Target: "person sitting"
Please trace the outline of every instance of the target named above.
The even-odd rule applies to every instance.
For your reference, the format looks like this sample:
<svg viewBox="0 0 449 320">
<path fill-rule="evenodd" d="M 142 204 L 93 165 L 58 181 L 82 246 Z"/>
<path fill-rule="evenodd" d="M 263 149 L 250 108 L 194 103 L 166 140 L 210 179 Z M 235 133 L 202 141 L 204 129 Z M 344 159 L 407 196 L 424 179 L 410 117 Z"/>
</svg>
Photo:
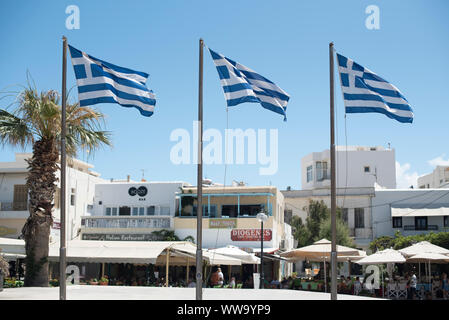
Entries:
<svg viewBox="0 0 449 320">
<path fill-rule="evenodd" d="M 235 288 L 236 284 L 235 279 L 235 277 L 232 277 L 229 283 L 229 288 Z"/>
<path fill-rule="evenodd" d="M 356 277 L 356 279 L 354 283 L 354 295 L 359 295 L 362 290 L 362 283 L 360 282 L 360 278 L 358 277 Z"/>
<path fill-rule="evenodd" d="M 188 284 L 188 288 L 195 288 L 196 286 L 196 282 L 192 279 L 190 279 Z"/>
<path fill-rule="evenodd" d="M 280 283 L 277 279 L 273 279 L 270 283 L 270 287 L 273 288 L 278 288 L 280 287 Z"/>
</svg>

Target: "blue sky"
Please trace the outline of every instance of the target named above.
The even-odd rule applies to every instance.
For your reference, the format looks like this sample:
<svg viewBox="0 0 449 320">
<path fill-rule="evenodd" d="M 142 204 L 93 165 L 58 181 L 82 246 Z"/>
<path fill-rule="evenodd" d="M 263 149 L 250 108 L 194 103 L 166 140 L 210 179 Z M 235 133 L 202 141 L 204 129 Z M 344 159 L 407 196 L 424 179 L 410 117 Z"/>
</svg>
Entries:
<svg viewBox="0 0 449 320">
<path fill-rule="evenodd" d="M 201 36 L 210 48 L 249 67 L 273 81 L 291 96 L 287 111 L 288 122 L 283 122 L 281 116 L 253 104 L 238 105 L 229 110 L 229 128 L 279 129 L 279 168 L 277 174 L 270 176 L 259 175 L 259 165 L 227 165 L 226 183 L 240 179 L 251 185 L 275 185 L 282 189 L 287 187 L 300 188 L 300 158 L 311 152 L 329 148 L 329 85 L 328 42 L 334 41 L 336 50 L 386 79 L 398 87 L 414 109 L 415 119 L 413 124 L 402 124 L 379 114 L 350 114 L 347 118 L 347 145 L 391 145 L 396 151 L 396 159 L 400 164 L 398 183 L 409 184 L 417 175 L 430 172 L 435 164 L 449 162 L 448 138 L 449 94 L 447 77 L 449 69 L 449 1 L 360 1 L 271 1 L 259 0 L 235 1 L 9 1 L 0 3 L 0 89 L 4 91 L 11 86 L 25 85 L 27 69 L 40 90 L 61 89 L 61 36 L 66 35 L 70 44 L 96 57 L 118 65 L 150 73 L 147 86 L 157 94 L 156 112 L 151 118 L 141 117 L 137 111 L 112 104 L 96 105 L 107 117 L 106 129 L 112 132 L 113 148 L 98 151 L 94 156 L 82 154 L 78 158 L 92 162 L 104 178 L 140 178 L 144 168 L 146 180 L 180 180 L 196 183 L 196 165 L 175 165 L 170 162 L 170 149 L 175 145 L 169 139 L 172 130 L 183 127 L 192 133 L 192 121 L 197 119 L 198 41 Z M 215 67 L 209 54 L 205 50 L 204 73 L 204 127 L 222 130 L 226 128 L 225 102 Z M 344 107 L 338 83 L 336 89 L 337 125 L 337 143 L 344 146 Z M 377 5 L 380 9 L 380 30 L 368 30 L 365 26 L 367 5 Z M 80 8 L 80 30 L 66 30 L 66 7 L 73 4 Z M 205 176 L 221 184 L 224 180 L 225 165 L 209 165 L 204 168 Z M 71 100 L 77 100 L 73 68 L 68 60 L 68 88 L 72 87 Z M 1 148 L 0 161 L 13 161 L 15 148 Z M 0 108 L 8 102 L 0 99 Z"/>
</svg>

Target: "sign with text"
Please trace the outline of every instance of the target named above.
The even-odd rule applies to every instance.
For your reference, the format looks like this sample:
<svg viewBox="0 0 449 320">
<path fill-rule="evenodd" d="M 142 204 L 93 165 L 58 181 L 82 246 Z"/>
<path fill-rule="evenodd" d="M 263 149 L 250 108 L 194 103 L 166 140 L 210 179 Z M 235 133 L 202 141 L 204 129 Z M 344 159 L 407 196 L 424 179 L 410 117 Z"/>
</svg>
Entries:
<svg viewBox="0 0 449 320">
<path fill-rule="evenodd" d="M 237 226 L 237 219 L 209 219 L 209 228 L 236 228 Z"/>
<path fill-rule="evenodd" d="M 155 236 L 151 234 L 83 234 L 82 236 L 82 240 L 90 240 L 111 241 L 157 241 L 156 236 Z"/>
<path fill-rule="evenodd" d="M 261 241 L 261 230 L 259 229 L 234 229 L 232 230 L 231 231 L 231 240 L 234 241 Z M 272 239 L 272 230 L 270 229 L 264 229 L 263 237 L 263 241 L 271 241 Z"/>
</svg>

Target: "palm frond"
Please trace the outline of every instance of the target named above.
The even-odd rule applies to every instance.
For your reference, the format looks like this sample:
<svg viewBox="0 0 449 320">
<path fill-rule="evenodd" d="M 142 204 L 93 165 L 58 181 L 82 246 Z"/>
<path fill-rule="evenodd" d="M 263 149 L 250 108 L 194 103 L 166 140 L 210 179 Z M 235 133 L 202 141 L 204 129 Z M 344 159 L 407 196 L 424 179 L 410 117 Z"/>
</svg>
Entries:
<svg viewBox="0 0 449 320">
<path fill-rule="evenodd" d="M 27 123 L 20 118 L 10 113 L 5 110 L 0 109 L 0 144 L 5 145 L 19 146 L 23 148 L 29 144 L 32 144 L 34 141 L 32 132 L 29 127 Z"/>
</svg>

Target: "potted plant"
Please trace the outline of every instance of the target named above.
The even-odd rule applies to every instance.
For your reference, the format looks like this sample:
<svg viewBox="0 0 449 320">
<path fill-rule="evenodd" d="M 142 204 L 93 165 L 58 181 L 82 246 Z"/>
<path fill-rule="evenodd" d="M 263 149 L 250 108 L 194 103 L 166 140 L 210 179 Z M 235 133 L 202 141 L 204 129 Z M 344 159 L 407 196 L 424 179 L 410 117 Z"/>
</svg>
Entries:
<svg viewBox="0 0 449 320">
<path fill-rule="evenodd" d="M 58 287 L 59 285 L 59 280 L 57 279 L 51 279 L 49 282 L 49 284 L 53 287 Z"/>
<path fill-rule="evenodd" d="M 95 277 L 93 280 L 92 278 L 89 282 L 90 285 L 98 285 L 98 281 Z"/>
<path fill-rule="evenodd" d="M 106 277 L 108 276 L 103 276 L 98 282 L 99 285 L 108 285 L 109 281 L 110 280 Z"/>
<path fill-rule="evenodd" d="M 9 276 L 9 264 L 0 254 L 0 291 L 3 291 L 3 286 L 4 278 Z"/>
</svg>

